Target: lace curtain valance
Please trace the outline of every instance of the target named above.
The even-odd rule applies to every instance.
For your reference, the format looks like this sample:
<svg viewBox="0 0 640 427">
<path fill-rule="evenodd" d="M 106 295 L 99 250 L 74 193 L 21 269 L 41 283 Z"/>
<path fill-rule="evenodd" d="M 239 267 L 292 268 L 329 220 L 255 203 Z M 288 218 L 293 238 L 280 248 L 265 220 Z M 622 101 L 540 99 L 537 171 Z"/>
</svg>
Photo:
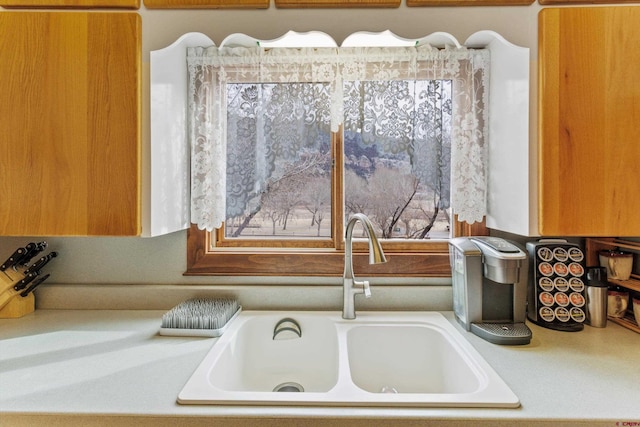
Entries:
<svg viewBox="0 0 640 427">
<path fill-rule="evenodd" d="M 345 129 L 362 129 L 363 133 L 374 131 L 357 109 L 349 109 L 349 98 L 355 83 L 375 81 L 406 81 L 444 79 L 452 81 L 451 184 L 451 205 L 459 220 L 469 222 L 481 221 L 486 212 L 486 142 L 488 138 L 488 109 L 489 51 L 460 48 L 436 49 L 426 45 L 417 47 L 363 48 L 237 48 L 197 47 L 188 49 L 190 137 L 192 152 L 191 221 L 203 229 L 211 230 L 220 226 L 227 216 L 227 170 L 229 166 L 227 152 L 227 108 L 233 100 L 228 99 L 228 85 L 235 83 L 322 83 L 317 87 L 299 85 L 294 89 L 306 96 L 307 101 L 291 108 L 309 125 L 310 119 L 317 125 L 325 125 L 335 132 L 343 124 Z M 232 108 L 241 110 L 245 105 L 240 101 Z M 256 186 L 265 179 L 255 176 Z"/>
</svg>

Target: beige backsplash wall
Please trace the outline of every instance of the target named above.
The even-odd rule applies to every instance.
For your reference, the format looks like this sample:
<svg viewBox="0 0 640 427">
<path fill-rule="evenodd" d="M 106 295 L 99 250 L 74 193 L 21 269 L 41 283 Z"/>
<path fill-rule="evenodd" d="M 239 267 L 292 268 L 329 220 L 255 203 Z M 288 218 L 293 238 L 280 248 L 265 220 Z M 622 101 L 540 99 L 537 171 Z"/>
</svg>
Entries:
<svg viewBox="0 0 640 427">
<path fill-rule="evenodd" d="M 56 250 L 60 254 L 46 268 L 52 277 L 36 291 L 37 308 L 54 309 L 168 309 L 187 298 L 213 296 L 229 296 L 237 298 L 245 309 L 312 309 L 337 310 L 341 308 L 342 298 L 341 278 L 279 277 L 183 277 L 186 266 L 186 232 L 178 232 L 156 238 L 105 237 L 95 238 L 73 237 L 0 237 L 0 257 L 9 256 L 15 248 L 31 241 L 46 240 L 49 244 L 48 250 Z M 393 310 L 450 310 L 452 305 L 450 278 L 396 280 L 372 278 L 372 299 L 358 298 L 357 309 Z M 361 279 L 366 277 L 365 272 L 355 272 Z"/>
<path fill-rule="evenodd" d="M 178 232 L 165 236 L 150 238 L 113 238 L 0 237 L 0 257 L 8 256 L 17 246 L 23 246 L 30 241 L 47 240 L 50 249 L 61 253 L 46 270 L 53 275 L 38 294 L 38 306 L 52 308 L 163 308 L 190 295 L 215 292 L 236 295 L 248 308 L 279 307 L 339 308 L 341 301 L 340 278 L 254 278 L 232 277 L 183 277 L 186 266 L 186 232 Z M 148 119 L 149 115 L 148 94 L 149 52 L 169 45 L 186 32 L 203 32 L 218 44 L 230 33 L 245 33 L 261 39 L 274 39 L 289 30 L 302 31 L 318 30 L 326 32 L 339 42 L 355 31 L 380 31 L 388 29 L 405 38 L 417 38 L 439 31 L 451 33 L 462 43 L 470 35 L 479 30 L 494 30 L 511 42 L 531 49 L 531 136 L 535 142 L 535 73 L 537 49 L 537 16 L 540 6 L 535 3 L 529 6 L 497 7 L 438 7 L 383 9 L 278 9 L 273 6 L 267 10 L 147 10 L 143 7 L 139 10 L 143 23 L 143 48 L 144 88 L 143 92 L 144 144 L 149 144 Z M 449 278 L 438 279 L 414 279 L 402 282 L 408 286 L 391 286 L 392 280 L 372 279 L 373 297 L 369 300 L 358 300 L 358 308 L 411 308 L 451 309 Z"/>
</svg>

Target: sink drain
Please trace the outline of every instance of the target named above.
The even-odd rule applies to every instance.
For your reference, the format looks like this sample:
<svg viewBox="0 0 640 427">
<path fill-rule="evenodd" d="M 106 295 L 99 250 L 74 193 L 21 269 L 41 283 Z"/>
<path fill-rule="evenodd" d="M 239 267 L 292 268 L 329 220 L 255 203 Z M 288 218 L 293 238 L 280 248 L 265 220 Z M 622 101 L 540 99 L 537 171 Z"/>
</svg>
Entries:
<svg viewBox="0 0 640 427">
<path fill-rule="evenodd" d="M 276 386 L 273 390 L 275 392 L 304 392 L 304 388 L 300 384 L 293 382 L 286 382 Z"/>
</svg>

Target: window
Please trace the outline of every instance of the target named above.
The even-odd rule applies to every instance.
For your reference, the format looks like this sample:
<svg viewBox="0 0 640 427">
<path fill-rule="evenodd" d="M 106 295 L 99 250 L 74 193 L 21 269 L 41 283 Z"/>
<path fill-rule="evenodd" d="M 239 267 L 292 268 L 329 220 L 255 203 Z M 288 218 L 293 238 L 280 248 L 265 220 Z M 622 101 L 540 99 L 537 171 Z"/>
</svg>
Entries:
<svg viewBox="0 0 640 427">
<path fill-rule="evenodd" d="M 316 240 L 331 239 L 333 156 L 329 113 L 330 89 L 327 83 L 240 83 L 227 85 L 227 126 L 226 209 L 222 244 L 235 247 L 250 239 L 289 240 L 312 239 Z"/>
<path fill-rule="evenodd" d="M 450 191 L 452 88 L 452 80 L 415 80 L 360 81 L 344 82 L 345 113 L 343 139 L 345 186 L 345 221 L 354 213 L 362 212 L 370 217 L 379 230 L 379 237 L 390 239 L 420 240 L 438 238 L 448 238 L 450 234 Z"/>
<path fill-rule="evenodd" d="M 190 48 L 189 55 L 192 131 L 192 221 L 198 223 L 189 232 L 188 274 L 339 275 L 342 271 L 344 222 L 352 213 L 363 212 L 375 223 L 390 261 L 386 265 L 366 267 L 371 274 L 397 276 L 449 276 L 447 237 L 451 234 L 483 234 L 482 223 L 467 227 L 451 219 L 452 202 L 456 213 L 482 220 L 485 180 L 483 147 L 486 134 L 488 50 L 449 49 L 439 50 L 427 46 L 406 48 L 305 48 L 301 49 L 225 48 Z M 356 269 L 367 261 L 355 256 Z M 364 244 L 353 248 L 366 252 Z"/>
</svg>

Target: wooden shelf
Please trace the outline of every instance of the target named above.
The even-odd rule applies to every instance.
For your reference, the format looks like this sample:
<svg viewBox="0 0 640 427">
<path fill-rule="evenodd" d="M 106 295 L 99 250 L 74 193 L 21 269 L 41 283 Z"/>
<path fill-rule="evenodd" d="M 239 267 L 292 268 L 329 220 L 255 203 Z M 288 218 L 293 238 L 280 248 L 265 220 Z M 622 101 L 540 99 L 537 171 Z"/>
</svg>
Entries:
<svg viewBox="0 0 640 427">
<path fill-rule="evenodd" d="M 628 280 L 608 279 L 608 282 L 637 292 L 640 292 L 640 276 L 634 275 Z"/>
<path fill-rule="evenodd" d="M 640 251 L 640 242 L 631 241 L 619 238 L 589 238 L 592 242 L 606 246 L 622 248 L 631 250 Z"/>
<path fill-rule="evenodd" d="M 603 249 L 609 249 L 616 248 L 637 252 L 640 257 L 640 242 L 622 239 L 614 237 L 607 237 L 603 238 L 586 238 L 586 256 L 588 265 L 599 265 L 598 252 Z M 634 331 L 640 334 L 640 326 L 636 321 L 633 312 L 633 305 L 630 297 L 628 310 L 624 318 L 618 318 L 608 317 L 609 320 Z M 627 289 L 631 291 L 640 292 L 640 274 L 632 274 L 629 280 L 608 279 L 608 283 L 612 285 L 616 285 Z"/>
<path fill-rule="evenodd" d="M 636 322 L 632 313 L 627 312 L 624 318 L 620 318 L 608 317 L 608 320 L 639 333 L 640 333 L 640 326 Z"/>
</svg>

